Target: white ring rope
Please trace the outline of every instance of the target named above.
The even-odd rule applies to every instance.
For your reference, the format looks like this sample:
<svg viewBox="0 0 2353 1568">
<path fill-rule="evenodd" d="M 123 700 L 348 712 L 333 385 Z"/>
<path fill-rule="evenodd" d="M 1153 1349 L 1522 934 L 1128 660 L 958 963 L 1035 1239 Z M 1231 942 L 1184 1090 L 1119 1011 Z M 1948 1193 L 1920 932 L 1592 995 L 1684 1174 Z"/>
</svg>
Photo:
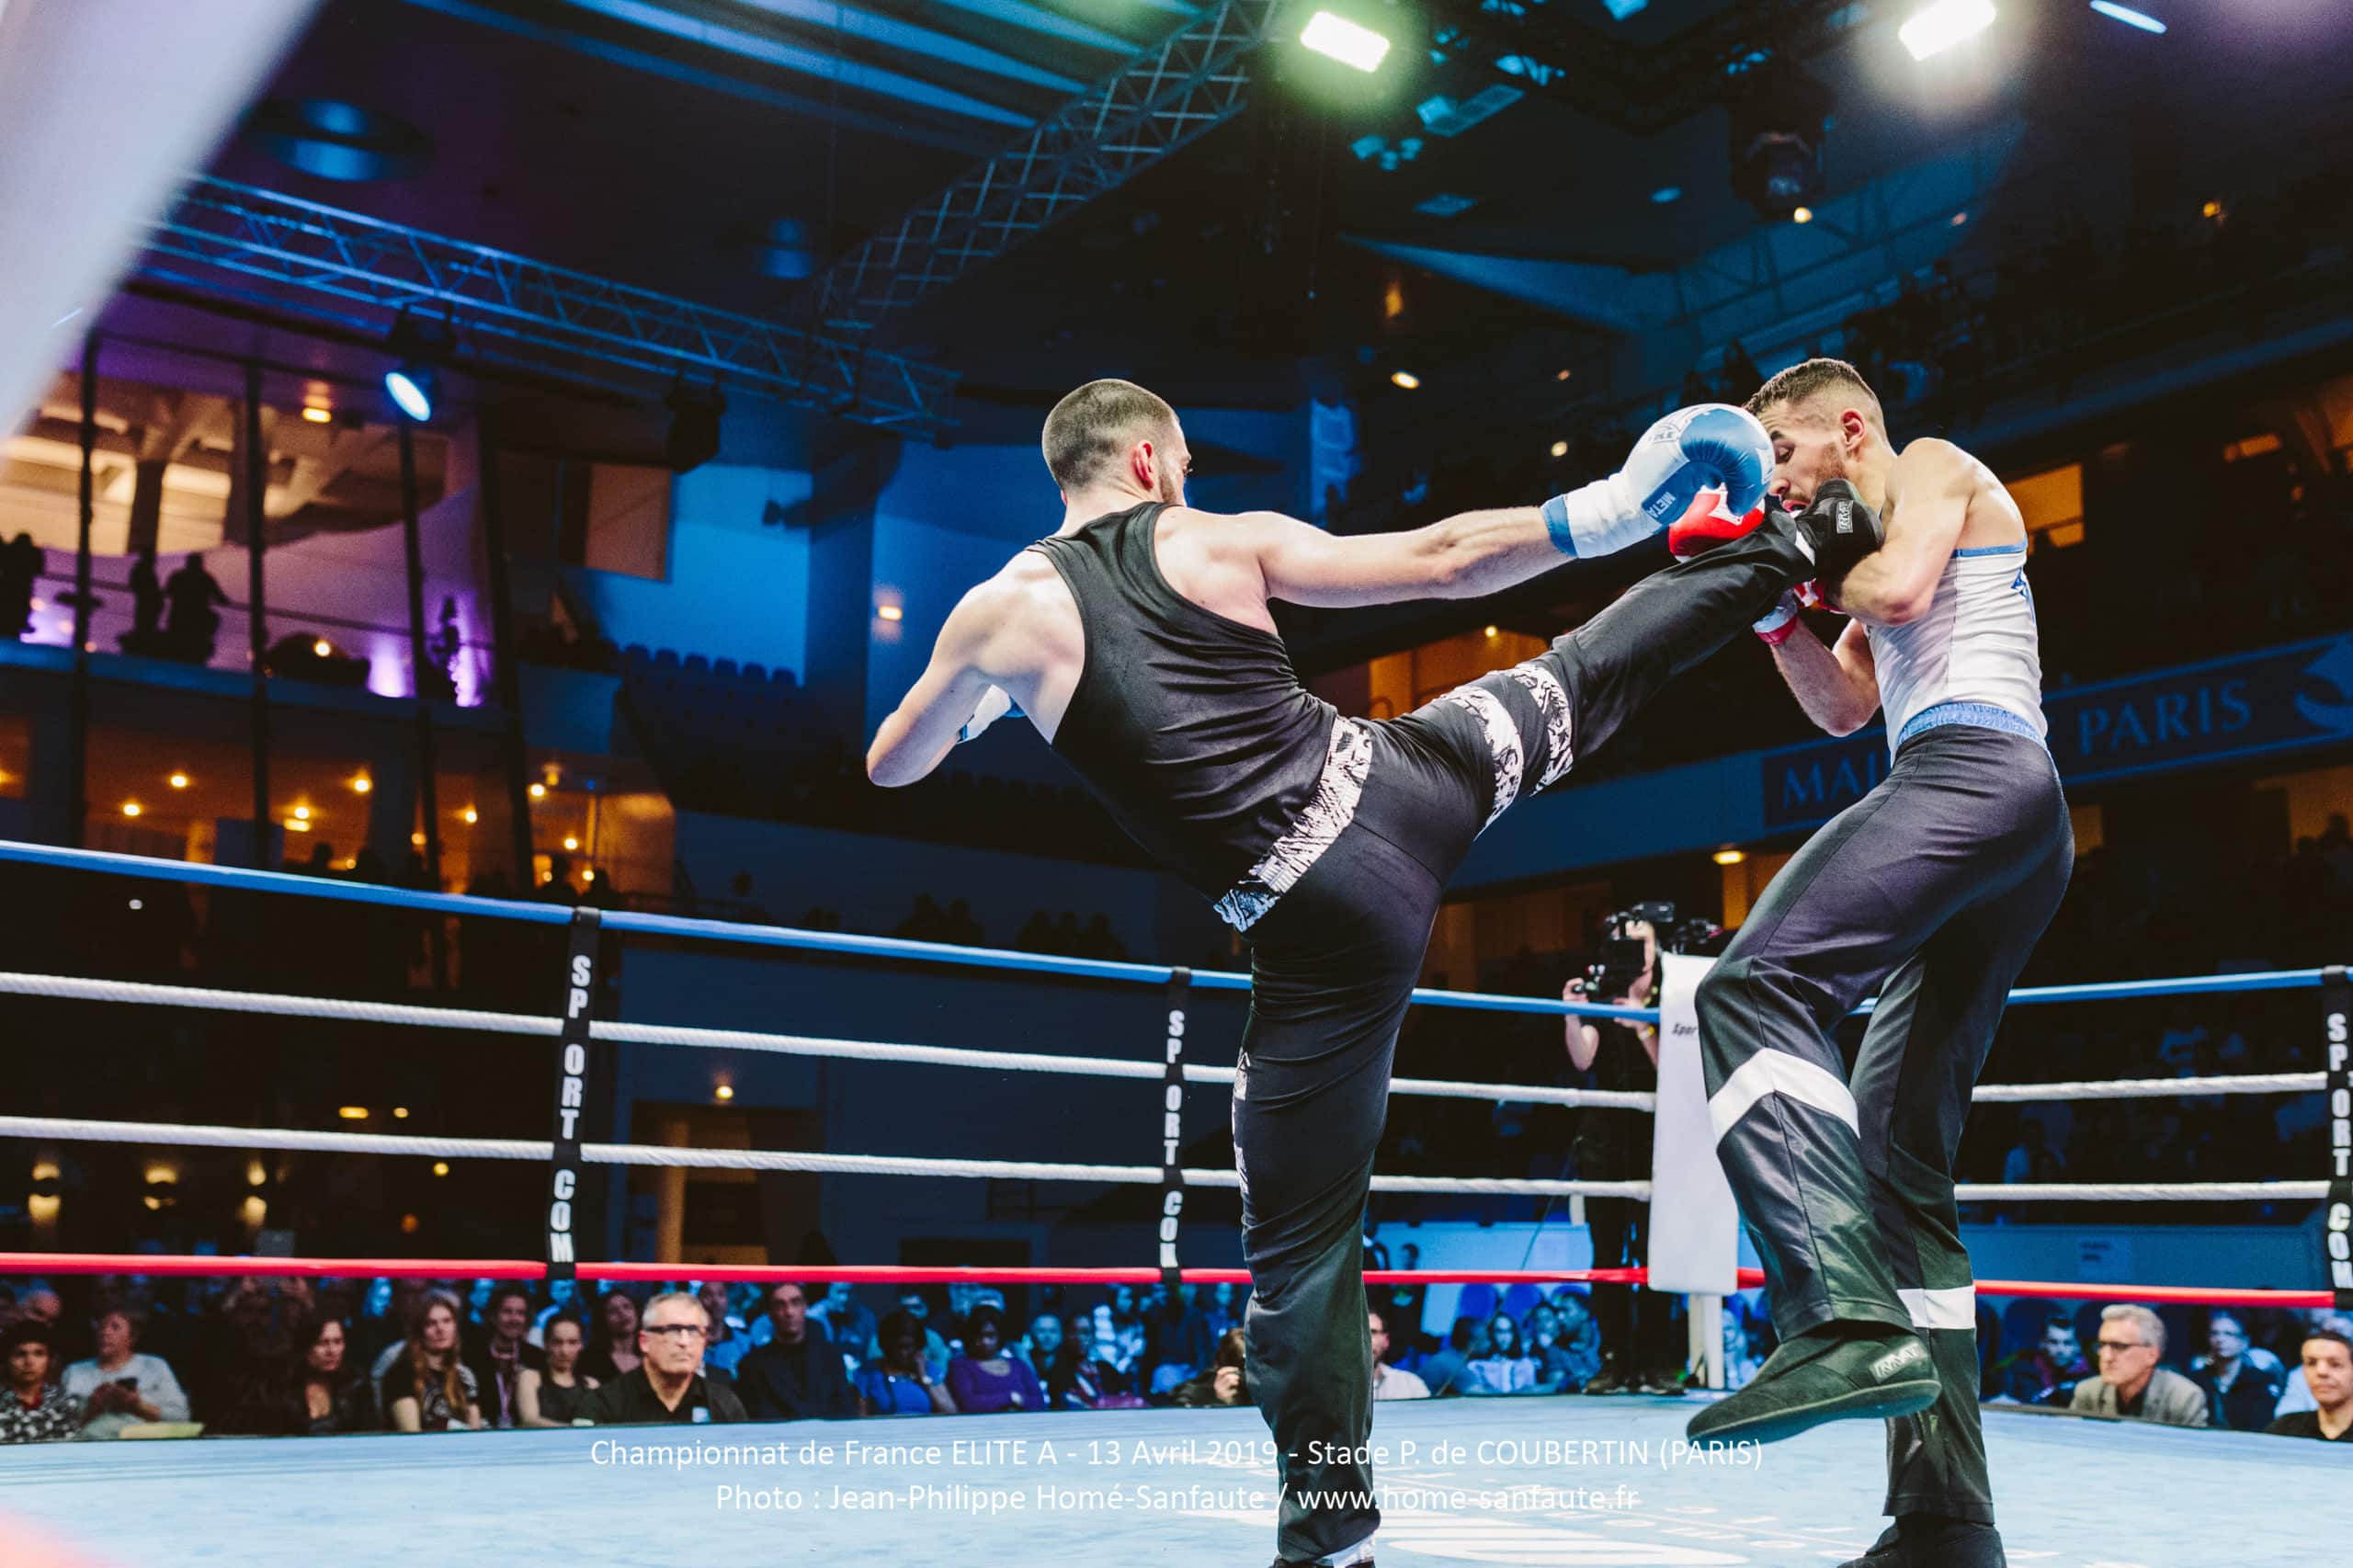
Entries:
<svg viewBox="0 0 2353 1568">
<path fill-rule="evenodd" d="M 71 999 L 554 1037 L 560 1026 L 554 1017 L 0 971 L 0 993 Z M 591 1025 L 592 1039 L 623 1042 L 994 1070 L 1060 1073 L 1076 1075 L 1161 1080 L 1165 1069 L 1157 1062 L 1016 1052 L 644 1024 L 597 1022 Z M 1656 1097 L 1649 1093 L 1588 1090 L 1536 1085 L 1401 1078 L 1392 1081 L 1392 1093 L 1444 1097 L 1652 1110 Z M 1235 1069 L 1188 1062 L 1184 1069 L 1187 1081 L 1232 1085 Z"/>
<path fill-rule="evenodd" d="M 2228 1094 L 2294 1094 L 2325 1092 L 2327 1086 L 2325 1073 L 2311 1072 L 2198 1077 L 2066 1082 L 1976 1086 L 1973 1101 L 2015 1103 L 2085 1099 L 2154 1098 Z"/>
<path fill-rule="evenodd" d="M 201 1147 L 442 1157 L 547 1160 L 552 1150 L 545 1142 L 456 1138 L 0 1116 L 0 1136 Z M 615 1144 L 586 1144 L 583 1154 L 592 1163 L 627 1165 L 929 1176 L 1080 1181 L 1152 1186 L 1161 1179 L 1160 1167 L 919 1158 Z M 2225 1201 L 2322 1200 L 2329 1190 L 2325 1181 L 2167 1183 L 1963 1184 L 1954 1189 L 1959 1201 Z M 1375 1176 L 1374 1191 L 1518 1196 L 1619 1198 L 1648 1201 L 1651 1184 L 1638 1181 L 1570 1181 Z M 1188 1167 L 1182 1174 L 1188 1187 L 1238 1187 L 1236 1172 Z"/>
<path fill-rule="evenodd" d="M 253 1150 L 546 1161 L 552 1152 L 547 1142 L 458 1138 L 0 1116 L 0 1137 Z M 1059 1180 L 1155 1186 L 1163 1179 L 1161 1167 L 1030 1162 L 984 1161 L 591 1143 L 581 1146 L 589 1163 L 626 1165 L 1001 1179 Z M 1651 1184 L 1639 1181 L 1559 1181 L 1375 1176 L 1371 1187 L 1380 1191 L 1509 1196 L 1620 1198 L 1648 1201 Z M 1237 1187 L 1240 1176 L 1233 1170 L 1188 1168 L 1181 1173 L 1188 1187 Z"/>
</svg>

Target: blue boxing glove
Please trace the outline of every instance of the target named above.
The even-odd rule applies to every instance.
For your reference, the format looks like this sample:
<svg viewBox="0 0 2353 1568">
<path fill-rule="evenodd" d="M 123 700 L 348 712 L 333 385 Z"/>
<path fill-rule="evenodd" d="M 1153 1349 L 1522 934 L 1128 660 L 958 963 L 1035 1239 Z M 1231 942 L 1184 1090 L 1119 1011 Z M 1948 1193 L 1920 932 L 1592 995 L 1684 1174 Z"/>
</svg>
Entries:
<svg viewBox="0 0 2353 1568">
<path fill-rule="evenodd" d="M 1684 516 L 1703 489 L 1722 488 L 1727 510 L 1736 518 L 1755 509 L 1762 500 L 1774 462 L 1771 443 L 1760 423 L 1745 410 L 1725 404 L 1698 404 L 1680 409 L 1657 422 L 1637 441 L 1620 472 L 1546 502 L 1541 510 L 1553 541 L 1563 552 L 1584 560 L 1608 554 L 1645 540 Z"/>
</svg>

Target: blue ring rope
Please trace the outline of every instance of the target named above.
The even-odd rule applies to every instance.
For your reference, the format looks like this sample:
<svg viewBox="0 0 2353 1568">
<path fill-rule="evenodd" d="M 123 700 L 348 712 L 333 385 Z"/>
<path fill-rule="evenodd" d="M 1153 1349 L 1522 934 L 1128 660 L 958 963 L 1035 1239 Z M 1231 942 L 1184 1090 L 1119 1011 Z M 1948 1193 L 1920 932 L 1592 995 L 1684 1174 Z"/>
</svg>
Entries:
<svg viewBox="0 0 2353 1568">
<path fill-rule="evenodd" d="M 432 892 L 309 876 L 0 840 L 0 860 L 60 869 L 474 917 L 500 918 L 556 927 L 570 924 L 573 906 Z M 601 916 L 605 928 L 627 933 L 1165 986 L 1174 971 L 1169 966 L 1065 957 L 626 911 L 608 911 Z M 2254 973 L 2024 988 L 2011 992 L 2007 1003 L 2014 1006 L 2298 989 L 2321 985 L 2325 971 L 2315 968 Z M 1656 1023 L 1659 1010 L 1416 987 L 1411 997 L 1419 1005 L 1552 1017 L 1572 1016 Z M 1245 972 L 1194 970 L 1190 983 L 1203 990 L 1248 991 L 1252 981 Z"/>
</svg>

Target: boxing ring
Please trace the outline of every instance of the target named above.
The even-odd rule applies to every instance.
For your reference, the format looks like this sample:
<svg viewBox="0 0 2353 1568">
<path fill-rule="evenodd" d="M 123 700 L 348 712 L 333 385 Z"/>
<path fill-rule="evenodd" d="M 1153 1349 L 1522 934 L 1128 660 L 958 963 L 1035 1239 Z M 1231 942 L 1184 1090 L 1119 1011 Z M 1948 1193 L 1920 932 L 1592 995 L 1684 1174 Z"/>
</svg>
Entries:
<svg viewBox="0 0 2353 1568">
<path fill-rule="evenodd" d="M 639 1564 L 710 1551 L 885 1564 L 1262 1562 L 1268 1551 L 1275 1486 L 1265 1426 L 1248 1408 L 1047 1413 L 958 1418 L 452 1433 L 435 1442 L 393 1436 L 19 1447 L 0 1450 L 0 1564 L 115 1568 L 185 1562 L 408 1564 L 437 1547 L 464 1561 Z M 0 1276 L 89 1274 L 736 1280 L 1056 1284 L 1245 1283 L 1243 1271 L 1180 1267 L 1176 1249 L 1185 1191 L 1239 1185 L 1233 1171 L 1180 1167 L 1160 1115 L 1143 1119 L 1159 1163 L 1130 1165 L 573 1142 L 561 1114 L 547 1142 L 0 1115 L 0 1138 L 538 1163 L 550 1170 L 544 1258 L 296 1258 L 0 1252 Z M 1233 1067 L 1188 1058 L 1181 1015 L 1187 990 L 1246 991 L 1247 976 L 434 893 L 1 842 L 0 862 L 572 928 L 561 1016 L 413 1006 L 40 974 L 0 973 L 0 994 L 536 1037 L 553 1044 L 552 1105 L 574 1103 L 588 1041 L 1149 1080 L 1173 1119 L 1191 1084 L 1232 1085 Z M 1381 1403 L 1371 1455 L 1384 1515 L 1378 1550 L 1391 1568 L 1460 1562 L 1600 1565 L 1834 1564 L 1859 1553 L 1879 1532 L 1884 1437 L 1877 1423 L 1840 1423 L 1772 1448 L 1694 1452 L 1682 1440 L 1693 1399 L 1563 1397 Z M 567 1203 L 589 1165 L 1074 1181 L 1160 1187 L 1157 1262 L 1131 1268 L 768 1267 L 599 1262 L 579 1257 Z M 2011 1560 L 2079 1568 L 2305 1562 L 2341 1543 L 2344 1455 L 2319 1443 L 2099 1422 L 1996 1404 L 1984 1408 L 1988 1449 Z M 595 1019 L 594 945 L 601 932 L 1009 971 L 1156 988 L 1168 999 L 1167 1045 L 1148 1058 L 1075 1056 Z M 2320 988 L 2336 1050 L 2326 1072 L 1979 1086 L 1981 1102 L 2329 1093 L 2335 1126 L 2353 1119 L 2353 1067 L 2345 1062 L 2342 969 L 2021 989 L 2013 1006 Z M 2329 1202 L 2337 1256 L 2353 1220 L 2343 1176 L 2307 1180 L 1961 1185 L 1961 1202 Z M 2325 1308 L 2346 1300 L 2336 1291 L 1980 1280 L 1982 1296 Z M 1375 1192 L 1647 1199 L 1649 1183 L 1381 1175 Z M 1651 1109 L 1654 1096 L 1535 1085 L 1401 1077 L 1394 1094 Z M 1497 1012 L 1653 1018 L 1655 1010 L 1421 990 L 1418 1004 Z M 1640 1280 L 1640 1270 L 1370 1272 L 1372 1284 Z"/>
</svg>

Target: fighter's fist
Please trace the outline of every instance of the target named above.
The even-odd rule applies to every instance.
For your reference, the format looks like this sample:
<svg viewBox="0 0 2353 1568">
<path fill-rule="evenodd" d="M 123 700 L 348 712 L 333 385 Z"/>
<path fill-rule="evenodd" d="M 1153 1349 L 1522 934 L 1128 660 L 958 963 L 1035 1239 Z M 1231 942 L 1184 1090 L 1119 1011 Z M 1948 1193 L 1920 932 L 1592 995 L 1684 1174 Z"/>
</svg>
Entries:
<svg viewBox="0 0 2353 1568">
<path fill-rule="evenodd" d="M 1687 513 L 1704 489 L 1722 489 L 1725 506 L 1735 519 L 1755 509 L 1762 500 L 1773 462 L 1771 442 L 1760 424 L 1744 410 L 1725 404 L 1698 404 L 1678 410 L 1653 425 L 1633 446 L 1624 467 L 1616 474 L 1546 503 L 1542 511 L 1555 542 L 1565 552 L 1584 559 L 1608 554 L 1649 537 Z"/>
</svg>

